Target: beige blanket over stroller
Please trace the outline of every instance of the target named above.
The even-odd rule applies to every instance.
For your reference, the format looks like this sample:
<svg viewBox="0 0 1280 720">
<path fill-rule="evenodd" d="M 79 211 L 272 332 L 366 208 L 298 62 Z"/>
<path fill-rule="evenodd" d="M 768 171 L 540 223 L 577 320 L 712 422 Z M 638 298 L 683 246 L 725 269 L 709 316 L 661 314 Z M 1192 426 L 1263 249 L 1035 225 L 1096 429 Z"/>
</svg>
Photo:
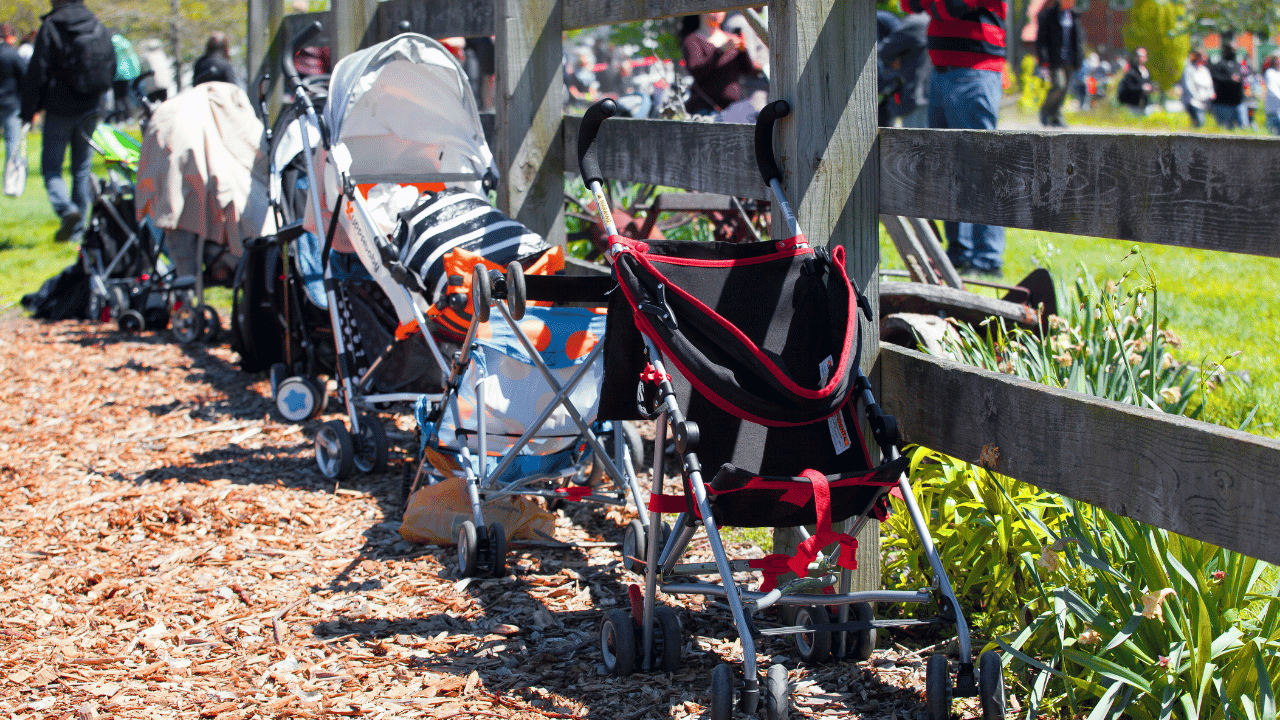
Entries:
<svg viewBox="0 0 1280 720">
<path fill-rule="evenodd" d="M 254 161 L 265 162 L 262 127 L 245 92 L 232 83 L 212 82 L 189 88 L 159 106 L 150 119 L 142 144 L 136 188 L 136 206 L 139 219 L 149 214 L 156 227 L 186 231 L 215 243 L 226 245 L 234 257 L 243 254 L 243 239 L 274 233 L 274 219 L 269 212 L 267 187 L 253 178 Z"/>
</svg>

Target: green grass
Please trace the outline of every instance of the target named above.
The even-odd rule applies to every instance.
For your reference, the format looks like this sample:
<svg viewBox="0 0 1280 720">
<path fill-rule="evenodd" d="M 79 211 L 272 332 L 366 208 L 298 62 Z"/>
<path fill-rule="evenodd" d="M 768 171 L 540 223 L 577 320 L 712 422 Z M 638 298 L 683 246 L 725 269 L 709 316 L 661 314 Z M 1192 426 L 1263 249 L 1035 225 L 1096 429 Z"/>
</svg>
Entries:
<svg viewBox="0 0 1280 720">
<path fill-rule="evenodd" d="M 1280 335 L 1280 259 L 1257 257 L 1139 243 L 1143 255 L 1155 270 L 1161 313 L 1167 316 L 1169 328 L 1184 341 L 1176 356 L 1182 361 L 1207 370 L 1237 351 L 1241 354 L 1223 363 L 1230 379 L 1222 389 L 1212 394 L 1205 420 L 1235 428 L 1240 427 L 1256 405 L 1257 411 L 1246 430 L 1263 435 L 1280 437 L 1280 350 L 1273 340 Z M 1102 284 L 1132 270 L 1135 280 L 1142 267 L 1135 256 L 1123 261 L 1135 243 L 1014 229 L 1006 231 L 1006 282 L 1013 284 L 1039 265 L 1049 268 L 1059 286 L 1073 281 L 1082 265 Z M 903 264 L 890 240 L 881 230 L 882 267 L 902 269 Z"/>
</svg>

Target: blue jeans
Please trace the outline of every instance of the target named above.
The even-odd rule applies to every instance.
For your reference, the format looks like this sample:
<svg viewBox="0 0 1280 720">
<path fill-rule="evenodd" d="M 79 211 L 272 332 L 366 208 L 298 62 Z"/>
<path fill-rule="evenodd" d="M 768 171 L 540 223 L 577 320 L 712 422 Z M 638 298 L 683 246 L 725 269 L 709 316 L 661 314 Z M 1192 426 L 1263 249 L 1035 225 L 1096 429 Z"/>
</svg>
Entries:
<svg viewBox="0 0 1280 720">
<path fill-rule="evenodd" d="M 1000 71 L 952 68 L 946 72 L 934 72 L 930 81 L 929 124 L 931 128 L 952 129 L 995 129 L 1002 95 L 1002 80 Z M 1003 227 L 948 221 L 943 224 L 948 241 L 948 255 L 957 268 L 969 266 L 982 271 L 995 271 L 1002 267 L 1002 256 L 1005 244 L 1005 232 Z"/>
<path fill-rule="evenodd" d="M 1280 111 L 1273 112 L 1269 112 L 1265 114 L 1266 124 L 1269 130 L 1273 135 L 1280 136 Z"/>
<path fill-rule="evenodd" d="M 1248 128 L 1249 124 L 1246 104 L 1230 105 L 1212 103 L 1213 116 L 1220 127 L 1225 130 Z"/>
<path fill-rule="evenodd" d="M 0 117 L 0 123 L 3 127 L 4 146 L 5 152 L 4 159 L 7 164 L 8 158 L 14 153 L 21 133 L 21 128 L 22 124 L 19 115 L 19 108 L 14 108 L 11 112 L 5 111 Z"/>
<path fill-rule="evenodd" d="M 43 127 L 41 169 L 48 198 L 56 214 L 62 217 L 73 211 L 79 212 L 82 218 L 74 229 L 76 235 L 84 229 L 84 220 L 92 199 L 92 155 L 88 140 L 78 129 L 79 117 L 46 113 Z M 68 144 L 71 152 L 72 187 L 70 196 L 63 176 L 63 164 Z"/>
<path fill-rule="evenodd" d="M 1205 121 L 1205 109 L 1196 107 L 1184 102 L 1184 108 L 1190 118 L 1193 128 L 1198 128 L 1202 127 Z"/>
</svg>

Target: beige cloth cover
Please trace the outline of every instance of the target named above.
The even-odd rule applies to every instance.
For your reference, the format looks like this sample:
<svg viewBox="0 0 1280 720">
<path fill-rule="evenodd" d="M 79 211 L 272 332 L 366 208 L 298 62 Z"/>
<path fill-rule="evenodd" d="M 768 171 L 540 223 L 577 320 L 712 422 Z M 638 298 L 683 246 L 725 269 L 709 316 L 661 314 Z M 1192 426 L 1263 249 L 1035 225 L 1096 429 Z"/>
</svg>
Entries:
<svg viewBox="0 0 1280 720">
<path fill-rule="evenodd" d="M 209 82 L 187 89 L 160 105 L 152 116 L 143 139 L 136 188 L 136 206 L 139 219 L 149 214 L 157 228 L 186 230 L 227 247 L 236 257 L 243 253 L 242 239 L 274 233 L 274 220 L 269 212 L 267 187 L 251 173 L 255 162 L 264 163 L 266 158 L 261 121 L 256 117 L 247 94 L 236 85 L 223 82 Z"/>
<path fill-rule="evenodd" d="M 411 497 L 404 513 L 400 533 L 408 542 L 438 545 L 449 545 L 457 542 L 457 530 L 462 522 L 473 519 L 464 477 L 449 477 L 435 484 L 419 488 Z M 486 523 L 502 523 L 508 540 L 544 540 L 551 537 L 555 527 L 555 517 L 537 501 L 530 497 L 513 495 L 501 497 L 484 505 L 483 509 Z"/>
</svg>

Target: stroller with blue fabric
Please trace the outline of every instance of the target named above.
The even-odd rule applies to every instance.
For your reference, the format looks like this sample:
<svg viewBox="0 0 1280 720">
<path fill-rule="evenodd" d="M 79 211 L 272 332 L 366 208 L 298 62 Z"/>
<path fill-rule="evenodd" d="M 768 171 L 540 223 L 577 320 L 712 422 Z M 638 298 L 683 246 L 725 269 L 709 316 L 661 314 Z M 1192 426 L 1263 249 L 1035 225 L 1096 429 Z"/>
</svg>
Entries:
<svg viewBox="0 0 1280 720">
<path fill-rule="evenodd" d="M 929 720 L 947 720 L 953 696 L 980 696 L 984 718 L 1004 717 L 1004 688 L 999 655 L 984 652 L 975 669 L 965 619 L 912 492 L 895 421 L 880 409 L 860 368 L 859 311 L 872 319 L 871 308 L 845 273 L 843 248 L 810 247 L 783 192 L 772 148 L 773 123 L 790 112 L 785 101 L 766 106 L 756 122 L 756 162 L 791 233 L 784 241 L 740 244 L 632 240 L 619 236 L 609 219 L 594 144 L 600 125 L 615 112 L 609 100 L 588 109 L 579 131 L 579 166 L 600 207 L 618 291 L 612 294 L 606 338 L 604 399 L 627 398 L 619 407 L 602 409 L 616 418 L 627 408 L 658 421 L 656 449 L 673 436 L 684 493 L 664 494 L 665 452 L 655 452 L 648 527 L 659 528 L 663 513 L 677 516 L 669 538 L 633 535 L 623 564 L 644 571 L 644 587 L 630 587 L 631 610 L 607 610 L 601 623 L 600 646 L 606 669 L 618 676 L 641 670 L 674 671 L 680 665 L 684 634 L 674 610 L 658 603 L 658 593 L 717 596 L 726 603 L 741 641 L 742 674 L 737 682 L 730 664 L 721 663 L 711 672 L 710 717 L 729 718 L 736 702 L 749 715 L 763 705 L 768 720 L 788 717 L 791 690 L 787 669 L 776 663 L 760 678 L 755 643 L 769 637 L 792 637 L 803 661 L 818 664 L 834 657 L 869 660 L 881 628 L 928 623 L 955 625 L 961 664 L 953 689 L 947 657 L 935 654 L 926 665 L 926 695 Z M 852 570 L 857 568 L 857 533 L 867 520 L 886 514 L 888 493 L 901 493 L 935 576 L 934 586 L 916 591 L 851 591 Z M 756 560 L 729 559 L 719 529 L 727 526 L 795 528 L 803 538 L 794 553 L 777 552 Z M 875 620 L 873 602 L 934 604 L 938 614 L 929 620 Z M 701 525 L 714 562 L 682 561 Z M 860 404 L 884 461 L 874 464 L 858 420 Z M 761 586 L 751 591 L 735 580 L 735 573 L 760 573 Z M 699 580 L 698 576 L 718 576 L 719 583 Z"/>
</svg>

